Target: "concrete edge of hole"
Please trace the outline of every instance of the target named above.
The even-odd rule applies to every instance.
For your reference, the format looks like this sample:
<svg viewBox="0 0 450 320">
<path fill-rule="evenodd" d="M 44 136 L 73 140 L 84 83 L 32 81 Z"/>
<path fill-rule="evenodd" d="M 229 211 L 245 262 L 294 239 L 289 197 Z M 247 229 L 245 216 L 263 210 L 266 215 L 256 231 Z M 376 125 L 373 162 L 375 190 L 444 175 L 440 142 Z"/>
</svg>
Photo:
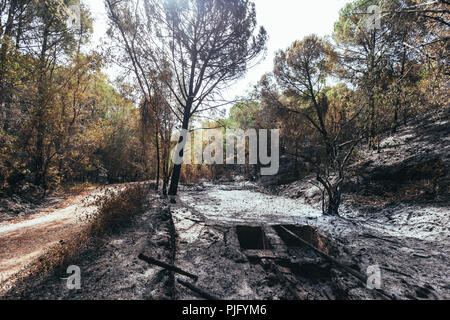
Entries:
<svg viewBox="0 0 450 320">
<path fill-rule="evenodd" d="M 229 229 L 227 233 L 226 234 L 226 242 L 228 246 L 232 246 L 238 249 L 240 249 L 240 245 L 237 233 L 235 226 L 229 226 Z"/>
<path fill-rule="evenodd" d="M 291 247 L 295 247 L 286 242 L 286 238 L 282 237 L 281 233 L 286 233 L 279 227 L 284 227 L 300 237 L 304 240 L 312 245 L 316 248 L 332 256 L 338 255 L 339 251 L 338 247 L 335 243 L 334 239 L 331 235 L 324 231 L 314 226 L 306 225 L 287 225 L 280 224 L 276 225 L 271 226 L 277 234 L 285 244 L 287 248 Z M 310 237 L 305 238 L 297 232 L 303 233 L 308 232 Z M 320 248 L 319 243 L 326 246 Z M 312 238 L 316 241 L 312 241 L 308 238 Z M 288 235 L 288 239 L 293 237 Z M 303 245 L 300 246 L 303 247 Z"/>
</svg>

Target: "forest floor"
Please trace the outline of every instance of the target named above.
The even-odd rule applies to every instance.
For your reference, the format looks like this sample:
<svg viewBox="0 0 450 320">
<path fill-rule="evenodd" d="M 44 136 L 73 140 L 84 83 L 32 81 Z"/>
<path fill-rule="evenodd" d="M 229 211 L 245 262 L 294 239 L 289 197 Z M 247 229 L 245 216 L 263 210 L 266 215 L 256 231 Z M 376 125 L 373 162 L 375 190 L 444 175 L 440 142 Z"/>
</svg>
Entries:
<svg viewBox="0 0 450 320">
<path fill-rule="evenodd" d="M 400 129 L 396 135 L 387 137 L 380 142 L 384 149 L 379 153 L 368 153 L 352 168 L 359 178 L 348 184 L 340 217 L 322 216 L 319 190 L 307 179 L 268 191 L 255 183 L 244 182 L 217 183 L 203 182 L 190 186 L 182 186 L 176 204 L 169 204 L 154 193 L 149 195 L 145 212 L 131 219 L 130 225 L 120 233 L 91 241 L 62 267 L 51 271 L 39 278 L 29 277 L 0 296 L 6 299 L 199 299 L 197 295 L 177 283 L 176 278 L 185 278 L 139 260 L 137 256 L 141 253 L 177 266 L 200 277 L 195 285 L 221 298 L 228 299 L 399 299 L 450 299 L 450 208 L 445 190 L 448 180 L 449 120 L 427 118 Z M 87 195 L 52 213 L 9 224 L 0 224 L 1 260 L 1 274 L 11 279 L 18 265 L 38 259 L 49 243 L 56 244 L 77 232 L 77 212 L 96 210 L 89 205 L 92 195 Z M 369 289 L 366 282 L 356 278 L 302 243 L 292 233 L 360 275 L 369 276 L 368 270 L 379 267 L 381 292 Z M 82 271 L 82 290 L 68 290 L 66 286 L 67 265 L 78 265 Z M 395 177 L 397 185 L 393 188 L 394 183 L 389 177 Z"/>
<path fill-rule="evenodd" d="M 179 237 L 176 265 L 200 275 L 199 285 L 225 298 L 246 299 L 377 299 L 382 297 L 358 281 L 296 241 L 279 227 L 284 226 L 315 246 L 320 248 L 338 261 L 363 274 L 372 266 L 380 266 L 382 290 L 394 299 L 433 299 L 450 298 L 450 284 L 447 276 L 450 271 L 450 248 L 448 226 L 449 211 L 441 209 L 439 215 L 446 231 L 436 232 L 433 238 L 423 239 L 422 234 L 398 232 L 395 223 L 366 223 L 367 217 L 354 211 L 351 207 L 345 207 L 342 217 L 327 217 L 322 215 L 319 206 L 312 206 L 294 199 L 262 193 L 257 186 L 248 184 L 239 185 L 233 184 L 205 185 L 203 190 L 187 190 L 181 193 L 179 206 L 173 212 L 175 224 Z M 431 215 L 414 228 L 421 230 L 424 221 L 434 226 L 436 215 Z M 258 248 L 257 237 L 267 237 L 267 244 Z M 244 239 L 254 237 L 256 242 L 247 247 Z M 185 292 L 179 297 L 188 299 L 196 297 Z M 262 232 L 250 231 L 252 227 L 261 228 Z M 408 215 L 408 209 L 402 213 Z"/>
<path fill-rule="evenodd" d="M 450 299 L 450 288 L 447 277 L 450 271 L 450 258 L 449 243 L 443 235 L 427 240 L 398 233 L 394 236 L 386 223 L 365 225 L 366 218 L 346 206 L 343 217 L 324 217 L 318 207 L 289 198 L 263 192 L 258 185 L 246 182 L 213 184 L 205 182 L 195 186 L 183 186 L 176 204 L 168 206 L 166 201 L 154 194 L 149 195 L 147 211 L 133 219 L 129 226 L 119 234 L 110 235 L 98 241 L 91 242 L 62 268 L 57 269 L 38 279 L 31 278 L 2 296 L 8 299 L 199 299 L 198 295 L 176 283 L 175 278 L 187 279 L 141 261 L 136 257 L 141 253 L 176 266 L 199 276 L 196 286 L 225 299 L 382 299 L 387 297 L 366 288 L 366 284 L 351 276 L 293 238 L 280 227 L 285 227 L 345 265 L 364 275 L 368 267 L 378 265 L 381 269 L 381 283 L 383 292 L 394 299 Z M 82 271 L 82 290 L 68 290 L 66 286 L 66 269 L 68 265 L 78 265 Z"/>
</svg>

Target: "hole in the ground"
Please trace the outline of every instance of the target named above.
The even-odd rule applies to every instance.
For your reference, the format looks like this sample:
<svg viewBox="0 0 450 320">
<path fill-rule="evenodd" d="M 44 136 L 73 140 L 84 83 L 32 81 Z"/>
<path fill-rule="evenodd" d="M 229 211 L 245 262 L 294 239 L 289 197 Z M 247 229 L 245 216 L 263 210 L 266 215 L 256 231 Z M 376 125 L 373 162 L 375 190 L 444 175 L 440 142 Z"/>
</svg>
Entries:
<svg viewBox="0 0 450 320">
<path fill-rule="evenodd" d="M 247 250 L 268 250 L 272 249 L 268 239 L 265 234 L 261 227 L 245 226 L 237 226 L 236 229 L 239 242 L 242 249 Z"/>
<path fill-rule="evenodd" d="M 327 254 L 333 255 L 335 251 L 334 247 L 332 245 L 330 240 L 319 233 L 316 228 L 309 226 L 282 225 L 274 226 L 274 228 L 277 233 L 283 241 L 288 247 L 299 248 L 307 247 L 295 237 L 284 230 L 283 227 L 296 235 L 303 240 L 312 245 L 316 248 Z"/>
</svg>

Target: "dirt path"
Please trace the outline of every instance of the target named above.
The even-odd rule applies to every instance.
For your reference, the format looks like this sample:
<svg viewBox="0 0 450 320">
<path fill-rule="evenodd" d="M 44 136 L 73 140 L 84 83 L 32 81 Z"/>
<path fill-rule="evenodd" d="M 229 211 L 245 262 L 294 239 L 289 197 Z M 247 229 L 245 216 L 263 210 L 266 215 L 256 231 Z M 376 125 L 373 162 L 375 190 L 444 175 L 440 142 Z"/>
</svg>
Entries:
<svg viewBox="0 0 450 320">
<path fill-rule="evenodd" d="M 144 212 L 131 216 L 129 220 L 120 231 L 104 235 L 100 238 L 90 238 L 79 252 L 64 263 L 64 265 L 38 278 L 31 277 L 19 286 L 15 286 L 0 298 L 11 300 L 23 299 L 28 300 L 149 300 L 174 299 L 174 279 L 173 274 L 155 266 L 150 265 L 138 259 L 138 255 L 142 253 L 172 263 L 174 255 L 173 232 L 173 225 L 170 213 L 164 201 L 152 192 L 145 201 Z M 68 290 L 66 278 L 67 278 L 66 269 L 69 265 L 75 265 L 79 267 L 81 272 L 81 290 Z"/>
<path fill-rule="evenodd" d="M 50 213 L 46 211 L 12 223 L 4 223 L 0 225 L 0 293 L 10 288 L 15 283 L 15 277 L 18 273 L 34 263 L 50 248 L 71 238 L 79 232 L 84 224 L 82 219 L 85 215 L 95 213 L 96 207 L 94 204 L 96 198 L 104 194 L 106 188 L 91 191 L 87 194 L 80 195 L 70 200 L 64 208 L 57 209 Z"/>
</svg>

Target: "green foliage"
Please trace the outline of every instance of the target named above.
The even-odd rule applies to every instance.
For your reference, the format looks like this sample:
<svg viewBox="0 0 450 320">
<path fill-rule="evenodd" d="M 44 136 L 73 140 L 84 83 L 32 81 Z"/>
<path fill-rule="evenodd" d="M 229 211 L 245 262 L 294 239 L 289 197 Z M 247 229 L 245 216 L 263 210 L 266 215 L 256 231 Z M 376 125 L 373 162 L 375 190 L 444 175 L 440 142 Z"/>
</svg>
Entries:
<svg viewBox="0 0 450 320">
<path fill-rule="evenodd" d="M 229 120 L 228 118 L 227 123 L 227 127 L 231 129 L 244 129 L 255 128 L 258 120 L 259 112 L 261 109 L 260 103 L 253 101 L 249 101 L 247 102 L 241 102 L 236 104 L 231 108 Z"/>
<path fill-rule="evenodd" d="M 33 183 L 48 189 L 54 189 L 61 185 L 89 181 L 96 183 L 125 181 L 147 178 L 140 164 L 142 160 L 139 139 L 138 111 L 134 104 L 121 94 L 116 89 L 101 72 L 104 62 L 102 56 L 94 51 L 85 53 L 84 47 L 89 41 L 92 31 L 92 19 L 85 7 L 81 6 L 80 29 L 68 28 L 69 6 L 81 4 L 79 0 L 26 1 L 28 6 L 16 11 L 23 14 L 11 17 L 23 23 L 21 31 L 12 27 L 8 35 L 2 34 L 0 56 L 2 62 L 0 70 L 0 83 L 2 111 L 0 118 L 0 188 L 12 193 L 17 192 L 16 185 L 8 184 L 8 178 L 16 184 Z M 25 41 L 25 37 L 33 37 L 33 43 Z"/>
<path fill-rule="evenodd" d="M 0 9 L 0 188 L 15 193 L 15 186 L 28 182 L 53 190 L 63 184 L 92 182 L 97 183 L 132 181 L 162 176 L 166 185 L 174 167 L 169 163 L 170 139 L 178 117 L 186 127 L 202 111 L 209 110 L 210 100 L 223 89 L 220 84 L 234 80 L 243 74 L 249 62 L 263 51 L 267 37 L 265 30 L 256 28 L 256 7 L 248 0 L 224 1 L 167 1 L 167 12 L 155 1 L 140 2 L 139 10 L 132 11 L 131 1 L 107 1 L 111 22 L 110 37 L 118 43 L 113 58 L 135 72 L 135 86 L 118 83 L 113 85 L 101 71 L 106 61 L 98 52 L 86 50 L 92 35 L 92 17 L 86 8 L 81 4 L 80 29 L 67 28 L 68 7 L 80 4 L 80 0 L 17 0 L 4 2 Z M 295 42 L 286 50 L 277 52 L 273 73 L 265 76 L 248 99 L 232 106 L 229 118 L 205 123 L 208 128 L 249 129 L 256 128 L 281 129 L 282 151 L 308 164 L 302 170 L 307 173 L 313 168 L 324 171 L 330 164 L 325 155 L 336 155 L 352 144 L 345 144 L 361 134 L 369 141 L 379 141 L 377 136 L 393 130 L 413 116 L 448 104 L 448 29 L 443 0 L 422 5 L 411 12 L 400 10 L 418 4 L 418 0 L 356 0 L 347 4 L 341 11 L 333 31 L 334 44 L 313 34 Z M 366 29 L 367 10 L 370 5 L 379 5 L 382 11 L 392 13 L 383 16 L 380 30 Z M 215 175 L 209 167 L 201 166 L 186 172 L 185 180 Z M 177 46 L 165 41 L 153 41 L 168 35 L 176 40 Z M 137 92 L 141 98 L 139 108 L 130 97 Z M 216 33 L 228 50 L 223 50 L 211 33 Z M 197 23 L 202 32 L 193 38 L 193 28 Z M 223 12 L 228 12 L 231 20 L 222 24 Z M 183 14 L 194 22 L 181 21 Z M 331 76 L 335 85 L 329 87 Z M 133 45 L 139 39 L 139 49 Z M 202 51 L 192 55 L 200 47 Z"/>
</svg>

